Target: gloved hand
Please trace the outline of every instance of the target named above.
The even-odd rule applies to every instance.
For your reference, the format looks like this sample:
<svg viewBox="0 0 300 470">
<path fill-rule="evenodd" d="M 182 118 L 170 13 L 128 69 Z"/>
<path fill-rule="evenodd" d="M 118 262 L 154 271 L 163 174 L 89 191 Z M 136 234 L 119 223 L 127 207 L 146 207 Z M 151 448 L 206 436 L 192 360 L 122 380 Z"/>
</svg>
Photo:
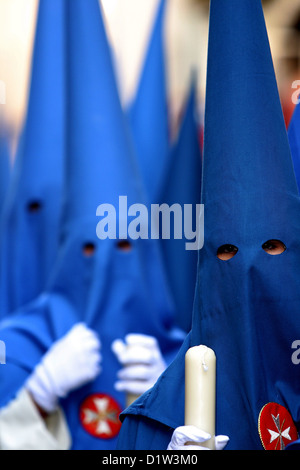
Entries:
<svg viewBox="0 0 300 470">
<path fill-rule="evenodd" d="M 137 334 L 130 334 L 125 337 L 125 343 L 121 340 L 115 340 L 112 344 L 112 349 L 119 361 L 124 367 L 117 374 L 119 380 L 115 383 L 116 390 L 136 395 L 141 395 L 155 384 L 158 378 L 165 369 L 166 365 L 161 353 L 157 340 L 153 337 Z"/>
<path fill-rule="evenodd" d="M 35 402 L 40 408 L 48 413 L 54 412 L 57 408 L 58 400 L 65 397 L 72 391 L 95 379 L 101 371 L 100 365 L 102 358 L 100 353 L 101 343 L 96 333 L 87 328 L 84 324 L 81 323 L 76 325 L 61 339 L 54 343 L 27 381 L 25 387 L 32 397 Z"/>
<path fill-rule="evenodd" d="M 173 434 L 171 441 L 168 446 L 167 450 L 191 450 L 195 451 L 200 450 L 210 450 L 209 448 L 196 444 L 196 443 L 200 444 L 211 439 L 211 435 L 203 431 L 194 426 L 183 426 L 176 428 Z M 215 437 L 215 450 L 223 450 L 226 446 L 229 440 L 227 436 L 220 435 Z M 196 445 L 190 444 L 194 442 Z M 190 445 L 185 445 L 187 442 Z"/>
</svg>

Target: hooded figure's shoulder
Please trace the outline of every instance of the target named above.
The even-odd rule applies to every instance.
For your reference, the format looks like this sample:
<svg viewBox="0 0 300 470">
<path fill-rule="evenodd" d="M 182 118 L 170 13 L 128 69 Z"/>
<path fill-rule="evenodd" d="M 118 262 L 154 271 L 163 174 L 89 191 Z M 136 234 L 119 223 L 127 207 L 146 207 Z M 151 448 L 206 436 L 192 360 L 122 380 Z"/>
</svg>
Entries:
<svg viewBox="0 0 300 470">
<path fill-rule="evenodd" d="M 118 450 L 166 450 L 175 429 L 184 424 L 185 364 L 185 355 L 191 344 L 190 333 L 186 338 L 182 346 L 175 359 L 160 377 L 152 389 L 149 390 L 138 399 L 120 415 L 122 426 L 118 441 Z"/>
<path fill-rule="evenodd" d="M 120 435 L 118 439 L 117 450 L 166 450 L 171 439 L 174 429 L 164 425 L 161 423 L 141 415 L 126 415 L 123 422 Z"/>
</svg>

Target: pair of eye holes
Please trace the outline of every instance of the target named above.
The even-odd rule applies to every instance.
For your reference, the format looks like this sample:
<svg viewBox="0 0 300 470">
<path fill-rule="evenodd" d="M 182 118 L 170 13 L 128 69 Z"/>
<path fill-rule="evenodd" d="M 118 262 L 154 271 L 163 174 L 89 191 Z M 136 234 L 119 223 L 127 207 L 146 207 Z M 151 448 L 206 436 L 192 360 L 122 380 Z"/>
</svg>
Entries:
<svg viewBox="0 0 300 470">
<path fill-rule="evenodd" d="M 88 258 L 94 256 L 96 249 L 96 247 L 94 243 L 90 242 L 83 244 L 82 251 L 83 255 Z M 130 252 L 132 247 L 131 244 L 128 240 L 119 240 L 117 243 L 117 249 L 122 252 Z M 38 213 L 42 208 L 42 204 L 38 201 L 32 201 L 28 204 L 27 208 L 29 213 Z"/>
<path fill-rule="evenodd" d="M 82 248 L 82 252 L 85 257 L 89 258 L 95 255 L 96 247 L 94 243 L 88 242 L 90 243 L 85 243 Z M 130 252 L 132 248 L 131 243 L 127 240 L 119 240 L 116 245 L 118 250 L 125 253 Z"/>
<path fill-rule="evenodd" d="M 270 240 L 268 241 L 262 245 L 262 249 L 267 253 L 270 255 L 279 255 L 283 253 L 286 249 L 286 247 L 282 241 L 278 240 Z M 217 252 L 217 256 L 220 260 L 227 261 L 234 257 L 237 253 L 239 249 L 235 246 L 230 244 L 225 244 L 220 247 Z"/>
</svg>

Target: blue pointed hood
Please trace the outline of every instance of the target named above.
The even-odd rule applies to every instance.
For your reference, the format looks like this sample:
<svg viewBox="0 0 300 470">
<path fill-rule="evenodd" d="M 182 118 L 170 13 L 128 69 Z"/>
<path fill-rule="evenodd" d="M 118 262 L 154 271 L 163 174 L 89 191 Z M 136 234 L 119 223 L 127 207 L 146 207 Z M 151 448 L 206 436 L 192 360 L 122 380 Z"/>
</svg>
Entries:
<svg viewBox="0 0 300 470">
<path fill-rule="evenodd" d="M 197 113 L 197 79 L 194 75 L 187 100 L 179 133 L 170 153 L 161 192 L 160 202 L 170 205 L 179 203 L 183 211 L 185 204 L 192 205 L 193 214 L 196 214 L 196 205 L 201 202 L 202 155 L 199 136 L 199 125 Z M 172 233 L 170 240 L 161 240 L 163 255 L 170 284 L 176 307 L 178 325 L 187 332 L 191 329 L 191 323 L 196 279 L 198 254 L 197 250 L 186 251 L 186 239 L 175 240 Z"/>
<path fill-rule="evenodd" d="M 1 316 L 34 299 L 45 286 L 57 251 L 60 219 L 64 164 L 64 123 L 65 95 L 64 90 L 65 82 L 64 35 L 64 6 L 62 0 L 41 0 L 39 4 L 31 74 L 31 79 L 26 117 L 17 153 L 12 180 L 1 228 L 1 283 L 0 294 Z"/>
<path fill-rule="evenodd" d="M 288 130 L 288 134 L 291 152 L 293 160 L 294 168 L 298 187 L 300 190 L 300 103 L 295 108 Z"/>
<path fill-rule="evenodd" d="M 146 189 L 149 196 L 150 202 L 157 202 L 158 193 L 166 163 L 170 146 L 169 139 L 169 128 L 168 95 L 166 73 L 166 64 L 164 40 L 164 23 L 167 4 L 167 0 L 160 0 L 157 14 L 154 26 L 137 90 L 136 96 L 130 106 L 128 113 L 129 121 L 133 137 L 133 139 Z"/>
<path fill-rule="evenodd" d="M 211 0 L 208 56 L 202 199 L 205 209 L 205 244 L 200 253 L 198 279 L 192 334 L 192 344 L 204 343 L 215 350 L 218 360 L 217 381 L 217 433 L 230 435 L 229 448 L 262 448 L 258 426 L 260 412 L 267 403 L 275 402 L 287 408 L 297 426 L 299 426 L 299 382 L 295 379 L 296 371 L 291 358 L 291 345 L 300 332 L 300 326 L 296 313 L 300 307 L 299 284 L 299 270 L 300 252 L 297 240 L 300 234 L 300 202 L 274 70 L 261 2 L 257 0 L 234 0 L 225 4 L 220 0 Z M 217 258 L 218 249 L 227 244 L 234 245 L 238 250 L 233 258 L 226 261 Z M 282 242 L 286 249 L 281 254 L 275 255 L 273 240 Z M 243 420 L 242 431 L 240 424 L 241 416 Z"/>
<path fill-rule="evenodd" d="M 200 251 L 192 330 L 178 357 L 161 378 L 151 393 L 144 397 L 126 413 L 135 415 L 142 414 L 167 426 L 176 427 L 184 424 L 184 356 L 189 347 L 203 344 L 215 350 L 217 361 L 216 418 L 216 434 L 229 436 L 228 450 L 259 450 L 288 444 L 290 440 L 300 428 L 300 389 L 298 365 L 293 362 L 293 344 L 300 336 L 299 312 L 300 308 L 300 204 L 287 135 L 279 98 L 262 7 L 260 0 L 211 0 L 210 13 L 202 188 L 202 201 L 205 205 L 204 246 Z M 287 409 L 275 412 L 271 402 Z M 281 441 L 278 429 L 286 432 Z M 276 438 L 270 441 L 271 430 Z M 138 437 L 139 442 L 143 439 L 142 432 Z"/>
<path fill-rule="evenodd" d="M 219 4 L 218 0 L 212 2 L 211 19 L 211 27 L 213 31 L 210 35 L 208 62 L 205 135 L 204 139 L 205 151 L 209 156 L 205 162 L 205 183 L 203 187 L 203 203 L 207 204 L 213 199 L 217 199 L 227 193 L 232 197 L 233 191 L 242 198 L 248 192 L 245 190 L 259 192 L 263 198 L 268 189 L 277 188 L 278 193 L 282 192 L 297 196 L 297 187 L 291 164 L 290 150 L 287 144 L 287 139 L 270 50 L 263 15 L 258 13 L 259 6 L 255 0 L 250 8 L 243 0 L 238 9 L 235 2 L 228 2 L 224 14 L 232 15 L 232 21 L 223 21 L 217 9 Z M 231 183 L 236 174 L 241 185 Z M 223 179 L 222 185 L 219 184 L 219 171 Z M 217 131 L 219 139 L 213 139 Z"/>
<path fill-rule="evenodd" d="M 99 21 L 99 9 L 97 4 L 94 0 L 90 1 L 91 5 L 87 7 L 81 2 L 76 0 L 73 6 L 71 1 L 68 17 L 68 146 L 67 188 L 66 199 L 68 201 L 65 213 L 65 225 L 77 223 L 79 219 L 95 218 L 97 205 L 108 202 L 117 208 L 119 195 L 127 195 L 129 205 L 143 198 L 141 185 L 136 162 L 133 157 L 130 136 L 120 104 L 119 94 L 112 65 L 112 55 L 107 40 L 103 21 Z M 73 13 L 78 9 L 78 14 Z M 89 46 L 94 43 L 94 47 Z"/>
<path fill-rule="evenodd" d="M 125 252 L 118 240 L 108 238 L 104 240 L 98 239 L 96 233 L 97 222 L 96 211 L 98 205 L 105 203 L 115 205 L 117 210 L 119 195 L 127 196 L 128 204 L 143 202 L 144 198 L 132 151 L 116 85 L 109 48 L 98 0 L 66 0 L 67 36 L 67 166 L 65 195 L 66 201 L 63 226 L 63 239 L 56 266 L 46 292 L 31 307 L 3 325 L 0 334 L 7 346 L 8 353 L 7 362 L 19 365 L 16 373 L 5 375 L 5 390 L 15 391 L 12 382 L 20 379 L 24 370 L 29 373 L 52 343 L 65 334 L 75 323 L 83 322 L 98 333 L 101 338 L 103 363 L 102 371 L 95 381 L 77 390 L 62 403 L 71 432 L 73 449 L 115 449 L 119 425 L 116 419 L 113 424 L 108 420 L 107 435 L 99 434 L 96 426 L 91 434 L 84 425 L 85 401 L 97 395 L 118 403 L 121 410 L 125 408 L 125 395 L 115 390 L 114 386 L 120 366 L 111 349 L 112 342 L 130 333 L 140 333 L 156 337 L 167 361 L 171 360 L 178 350 L 183 338 L 175 328 L 173 307 L 167 287 L 157 240 L 145 239 L 131 240 Z M 0 407 L 7 396 L 0 395 Z M 22 346 L 22 356 L 19 348 L 17 344 Z"/>
</svg>

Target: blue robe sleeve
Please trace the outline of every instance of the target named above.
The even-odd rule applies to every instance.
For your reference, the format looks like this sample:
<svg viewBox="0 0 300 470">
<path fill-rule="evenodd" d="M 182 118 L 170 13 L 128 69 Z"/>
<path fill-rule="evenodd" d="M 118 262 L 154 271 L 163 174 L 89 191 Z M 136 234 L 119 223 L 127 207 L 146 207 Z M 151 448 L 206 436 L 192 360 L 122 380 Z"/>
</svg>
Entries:
<svg viewBox="0 0 300 470">
<path fill-rule="evenodd" d="M 124 420 L 122 426 L 118 439 L 117 450 L 166 450 L 171 439 L 174 429 L 166 426 L 158 422 L 142 416 L 127 415 Z"/>
</svg>

